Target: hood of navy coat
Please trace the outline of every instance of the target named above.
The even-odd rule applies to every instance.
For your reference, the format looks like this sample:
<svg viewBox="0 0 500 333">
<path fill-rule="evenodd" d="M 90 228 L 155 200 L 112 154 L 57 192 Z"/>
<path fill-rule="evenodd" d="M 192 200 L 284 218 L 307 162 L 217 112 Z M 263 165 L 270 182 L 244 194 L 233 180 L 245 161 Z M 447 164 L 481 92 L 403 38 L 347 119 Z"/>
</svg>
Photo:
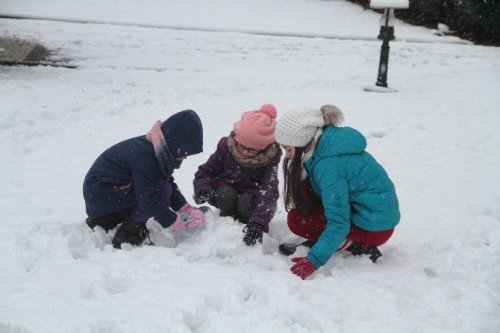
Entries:
<svg viewBox="0 0 500 333">
<path fill-rule="evenodd" d="M 162 132 L 170 150 L 174 158 L 183 157 L 200 153 L 203 151 L 203 130 L 201 121 L 198 115 L 193 110 L 186 110 L 176 113 L 171 116 L 165 121 L 161 127 Z"/>
</svg>

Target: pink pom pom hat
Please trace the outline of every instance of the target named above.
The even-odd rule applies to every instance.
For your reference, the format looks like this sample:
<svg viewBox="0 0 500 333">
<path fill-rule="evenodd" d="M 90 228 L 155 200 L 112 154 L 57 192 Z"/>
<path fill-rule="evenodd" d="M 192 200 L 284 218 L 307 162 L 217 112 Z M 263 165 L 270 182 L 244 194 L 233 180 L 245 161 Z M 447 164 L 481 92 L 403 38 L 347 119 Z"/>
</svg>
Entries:
<svg viewBox="0 0 500 333">
<path fill-rule="evenodd" d="M 235 140 L 246 147 L 258 150 L 262 150 L 275 141 L 275 133 L 277 112 L 276 107 L 272 104 L 263 104 L 259 110 L 249 111 L 243 113 L 240 120 L 234 123 L 233 129 L 235 134 Z"/>
</svg>

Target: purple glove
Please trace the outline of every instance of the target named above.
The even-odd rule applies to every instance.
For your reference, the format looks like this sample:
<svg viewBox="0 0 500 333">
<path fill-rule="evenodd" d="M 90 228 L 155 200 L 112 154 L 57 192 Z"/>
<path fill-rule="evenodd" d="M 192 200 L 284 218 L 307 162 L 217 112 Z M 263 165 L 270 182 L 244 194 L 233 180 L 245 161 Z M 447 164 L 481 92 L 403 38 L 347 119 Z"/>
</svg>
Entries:
<svg viewBox="0 0 500 333">
<path fill-rule="evenodd" d="M 291 259 L 295 264 L 290 268 L 291 272 L 297 275 L 304 280 L 311 275 L 316 271 L 316 269 L 312 263 L 305 257 L 296 257 Z"/>
</svg>

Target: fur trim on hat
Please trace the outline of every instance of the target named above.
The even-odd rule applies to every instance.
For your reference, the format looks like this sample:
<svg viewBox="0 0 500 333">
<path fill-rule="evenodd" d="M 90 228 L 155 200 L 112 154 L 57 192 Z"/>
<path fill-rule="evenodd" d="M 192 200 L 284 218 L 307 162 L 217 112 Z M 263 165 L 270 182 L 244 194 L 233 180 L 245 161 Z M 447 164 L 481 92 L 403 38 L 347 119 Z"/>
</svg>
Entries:
<svg viewBox="0 0 500 333">
<path fill-rule="evenodd" d="M 331 124 L 337 126 L 339 126 L 344 120 L 344 116 L 342 111 L 334 105 L 326 104 L 321 107 L 320 110 L 323 116 L 324 121 L 326 126 Z"/>
</svg>

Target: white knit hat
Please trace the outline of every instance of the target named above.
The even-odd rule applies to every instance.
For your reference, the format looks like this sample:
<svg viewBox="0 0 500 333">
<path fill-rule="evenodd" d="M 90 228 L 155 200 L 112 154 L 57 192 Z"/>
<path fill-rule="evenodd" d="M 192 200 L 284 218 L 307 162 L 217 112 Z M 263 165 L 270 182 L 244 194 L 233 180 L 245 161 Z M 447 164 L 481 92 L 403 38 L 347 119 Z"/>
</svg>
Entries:
<svg viewBox="0 0 500 333">
<path fill-rule="evenodd" d="M 312 139 L 318 130 L 326 125 L 339 125 L 343 120 L 343 113 L 336 107 L 332 105 L 325 105 L 320 108 L 321 109 L 309 107 L 298 108 L 288 112 L 279 118 L 276 128 L 276 140 L 279 144 L 297 147 L 305 147 Z"/>
</svg>

